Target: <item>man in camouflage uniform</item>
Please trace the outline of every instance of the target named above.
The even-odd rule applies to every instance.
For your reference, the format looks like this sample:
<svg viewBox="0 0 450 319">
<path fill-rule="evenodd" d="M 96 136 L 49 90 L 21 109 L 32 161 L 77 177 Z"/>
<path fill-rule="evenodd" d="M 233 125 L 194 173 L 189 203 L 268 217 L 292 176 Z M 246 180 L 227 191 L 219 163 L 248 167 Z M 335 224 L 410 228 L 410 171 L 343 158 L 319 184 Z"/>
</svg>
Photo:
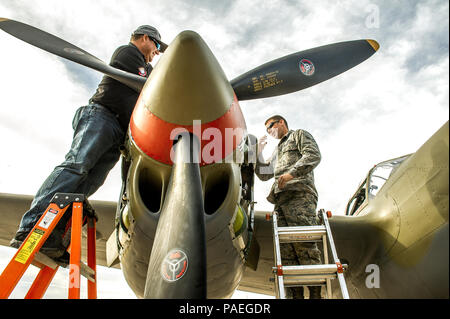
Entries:
<svg viewBox="0 0 450 319">
<path fill-rule="evenodd" d="M 275 205 L 274 210 L 278 212 L 279 226 L 304 226 L 317 225 L 316 212 L 318 194 L 314 184 L 313 169 L 319 164 L 321 157 L 319 149 L 312 135 L 304 130 L 289 130 L 286 120 L 282 116 L 276 115 L 266 120 L 265 125 L 268 133 L 275 138 L 280 140 L 279 144 L 269 160 L 265 162 L 262 156 L 262 151 L 266 143 L 267 136 L 263 136 L 258 143 L 258 160 L 256 166 L 256 175 L 265 182 L 274 176 L 275 180 L 267 200 Z M 321 264 L 321 254 L 317 247 L 316 243 L 291 243 L 281 245 L 281 253 L 283 264 L 288 265 L 302 265 Z M 293 299 L 303 299 L 303 287 L 288 288 L 287 294 L 292 294 Z M 321 286 L 309 287 L 310 298 L 320 299 L 321 291 Z"/>
</svg>

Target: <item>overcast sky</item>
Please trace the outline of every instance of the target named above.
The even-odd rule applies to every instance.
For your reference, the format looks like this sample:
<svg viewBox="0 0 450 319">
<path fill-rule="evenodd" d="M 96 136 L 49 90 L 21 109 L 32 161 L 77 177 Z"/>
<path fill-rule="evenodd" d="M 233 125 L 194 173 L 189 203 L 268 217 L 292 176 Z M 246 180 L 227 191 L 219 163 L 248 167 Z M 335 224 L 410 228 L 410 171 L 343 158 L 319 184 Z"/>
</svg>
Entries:
<svg viewBox="0 0 450 319">
<path fill-rule="evenodd" d="M 171 1 L 93 0 L 63 1 L 0 0 L 0 16 L 29 24 L 65 39 L 107 62 L 117 46 L 128 43 L 130 34 L 142 23 L 157 26 L 164 42 L 169 43 L 183 30 L 193 30 L 200 34 L 213 52 L 230 80 L 259 65 L 294 52 L 336 42 L 360 39 L 374 39 L 380 43 L 380 50 L 368 60 L 343 74 L 309 89 L 280 97 L 240 102 L 249 132 L 259 137 L 264 135 L 264 120 L 275 113 L 286 117 L 291 129 L 304 128 L 314 136 L 322 152 L 322 161 L 314 172 L 319 195 L 319 207 L 343 215 L 348 200 L 369 169 L 378 162 L 414 152 L 439 128 L 449 119 L 449 86 L 449 1 L 263 1 L 213 1 L 201 0 Z M 72 132 L 71 123 L 74 112 L 92 96 L 102 75 L 31 46 L 0 31 L 0 88 L 1 92 L 0 113 L 0 192 L 34 195 L 51 170 L 63 160 L 71 142 Z M 103 298 L 133 297 L 120 272 L 106 270 L 104 275 L 109 286 L 104 289 Z M 90 198 L 116 201 L 120 188 L 120 172 L 117 166 L 109 176 L 104 186 Z M 256 182 L 256 209 L 271 210 L 273 206 L 265 200 L 272 182 Z M 1 247 L 0 270 L 12 256 L 14 250 Z M 268 155 L 276 144 L 272 139 L 264 152 Z"/>
</svg>

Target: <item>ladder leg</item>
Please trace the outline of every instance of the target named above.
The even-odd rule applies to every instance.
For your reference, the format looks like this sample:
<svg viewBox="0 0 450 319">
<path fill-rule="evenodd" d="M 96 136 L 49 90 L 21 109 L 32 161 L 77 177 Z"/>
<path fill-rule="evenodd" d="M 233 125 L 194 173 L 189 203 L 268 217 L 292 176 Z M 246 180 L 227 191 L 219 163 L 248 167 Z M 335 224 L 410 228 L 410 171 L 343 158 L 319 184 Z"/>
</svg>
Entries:
<svg viewBox="0 0 450 319">
<path fill-rule="evenodd" d="M 41 299 L 44 295 L 48 287 L 55 275 L 59 267 L 57 267 L 53 269 L 47 266 L 46 266 L 41 269 L 39 273 L 35 279 L 26 296 L 25 295 L 25 299 Z"/>
<path fill-rule="evenodd" d="M 324 262 L 325 264 L 329 264 L 328 248 L 327 241 L 327 236 L 326 234 L 322 236 L 323 249 L 324 257 Z M 326 291 L 327 299 L 332 299 L 331 281 L 330 279 L 326 279 Z"/>
<path fill-rule="evenodd" d="M 95 282 L 88 281 L 88 299 L 97 299 L 97 281 L 96 258 L 96 221 L 94 217 L 89 217 L 88 220 L 88 266 L 95 272 L 94 277 Z"/>
<path fill-rule="evenodd" d="M 69 269 L 69 286 L 68 299 L 80 299 L 80 272 L 81 250 L 81 240 L 82 218 L 82 203 L 78 202 L 74 202 L 72 212 L 72 219 L 71 242 L 70 262 Z"/>
<path fill-rule="evenodd" d="M 349 296 L 344 276 L 343 275 L 343 271 L 342 266 L 338 257 L 332 234 L 328 219 L 327 213 L 324 212 L 326 211 L 322 211 L 323 216 L 324 224 L 327 230 L 327 236 L 332 254 L 333 259 L 334 261 L 338 266 L 338 269 L 337 276 L 340 286 L 343 299 L 349 299 Z M 339 269 L 340 266 L 341 269 Z"/>
<path fill-rule="evenodd" d="M 339 284 L 340 282 L 341 291 L 343 298 L 344 299 L 348 299 L 350 298 L 348 292 L 346 284 L 344 277 L 342 273 L 339 273 L 338 276 Z"/>
<path fill-rule="evenodd" d="M 286 297 L 284 287 L 284 281 L 282 271 L 282 263 L 278 231 L 278 224 L 277 213 L 275 210 L 272 215 L 273 217 L 273 234 L 274 250 L 275 264 L 277 268 L 277 271 L 275 275 L 275 281 L 276 299 L 285 299 Z"/>
</svg>

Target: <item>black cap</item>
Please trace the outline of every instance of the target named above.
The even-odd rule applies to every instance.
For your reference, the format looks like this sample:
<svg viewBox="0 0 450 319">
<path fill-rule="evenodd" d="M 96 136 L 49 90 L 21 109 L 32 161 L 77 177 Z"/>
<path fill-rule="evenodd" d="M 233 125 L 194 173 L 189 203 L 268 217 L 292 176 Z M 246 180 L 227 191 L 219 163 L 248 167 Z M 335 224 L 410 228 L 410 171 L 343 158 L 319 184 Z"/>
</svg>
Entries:
<svg viewBox="0 0 450 319">
<path fill-rule="evenodd" d="M 160 44 L 160 52 L 164 52 L 168 46 L 168 45 L 161 41 L 161 37 L 160 34 L 157 29 L 149 25 L 143 25 L 141 26 L 140 26 L 134 31 L 132 35 L 136 35 L 145 34 L 149 36 L 149 37 L 153 39 Z"/>
</svg>

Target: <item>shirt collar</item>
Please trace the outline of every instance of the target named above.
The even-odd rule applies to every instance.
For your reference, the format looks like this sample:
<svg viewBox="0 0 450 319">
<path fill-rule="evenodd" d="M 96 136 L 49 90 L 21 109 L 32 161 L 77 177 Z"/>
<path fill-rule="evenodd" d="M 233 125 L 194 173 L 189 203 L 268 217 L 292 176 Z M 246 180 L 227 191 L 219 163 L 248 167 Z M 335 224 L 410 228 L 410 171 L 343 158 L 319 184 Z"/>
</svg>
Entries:
<svg viewBox="0 0 450 319">
<path fill-rule="evenodd" d="M 289 137 L 292 134 L 293 130 L 289 130 L 280 140 L 278 144 L 279 145 L 280 145 L 286 141 Z"/>
<path fill-rule="evenodd" d="M 144 60 L 145 62 L 145 56 L 144 55 L 139 49 L 136 45 L 131 42 L 129 42 L 129 46 L 130 45 L 136 48 L 139 53 L 140 53 Z"/>
</svg>

